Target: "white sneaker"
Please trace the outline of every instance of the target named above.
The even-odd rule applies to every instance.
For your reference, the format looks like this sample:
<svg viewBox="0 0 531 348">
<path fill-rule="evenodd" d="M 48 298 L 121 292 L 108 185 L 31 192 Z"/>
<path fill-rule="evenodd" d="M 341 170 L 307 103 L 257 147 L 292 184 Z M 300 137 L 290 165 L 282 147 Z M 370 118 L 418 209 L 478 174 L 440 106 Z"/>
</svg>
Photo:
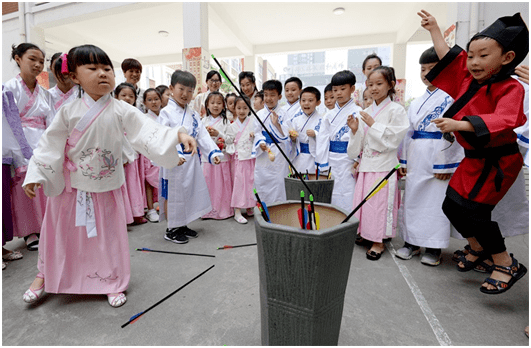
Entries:
<svg viewBox="0 0 531 348">
<path fill-rule="evenodd" d="M 242 224 L 246 224 L 248 222 L 247 219 L 246 219 L 241 215 L 235 215 L 234 218 L 238 223 Z"/>
<path fill-rule="evenodd" d="M 146 215 L 147 220 L 153 223 L 158 223 L 159 221 L 159 216 L 155 209 L 152 209 L 148 211 Z"/>
</svg>

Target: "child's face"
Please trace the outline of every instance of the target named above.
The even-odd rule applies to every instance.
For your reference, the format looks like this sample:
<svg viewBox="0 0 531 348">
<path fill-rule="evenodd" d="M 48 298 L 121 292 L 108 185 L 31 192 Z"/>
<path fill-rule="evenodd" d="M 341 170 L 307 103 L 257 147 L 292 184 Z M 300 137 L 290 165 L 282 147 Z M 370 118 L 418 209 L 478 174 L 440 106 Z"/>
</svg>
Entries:
<svg viewBox="0 0 531 348">
<path fill-rule="evenodd" d="M 333 91 L 329 91 L 325 93 L 324 99 L 324 103 L 327 109 L 328 108 L 330 110 L 334 109 L 336 100 L 335 101 L 335 97 Z"/>
<path fill-rule="evenodd" d="M 250 98 L 251 98 L 254 93 L 255 89 L 255 83 L 251 82 L 249 78 L 245 78 L 241 81 L 240 85 L 242 92 Z"/>
<path fill-rule="evenodd" d="M 169 89 L 174 100 L 183 108 L 191 101 L 194 93 L 194 88 L 185 86 L 177 82 L 174 86 L 170 85 Z"/>
<path fill-rule="evenodd" d="M 236 115 L 240 121 L 244 121 L 247 116 L 248 116 L 250 111 L 247 105 L 244 100 L 240 100 L 236 103 L 235 108 L 235 113 Z"/>
<path fill-rule="evenodd" d="M 234 101 L 235 103 L 235 98 L 233 95 L 226 100 L 227 106 L 227 107 L 231 113 L 235 114 Z"/>
<path fill-rule="evenodd" d="M 126 79 L 126 82 L 133 84 L 135 87 L 136 85 L 140 79 L 141 73 L 140 69 L 132 68 L 134 69 L 130 69 L 123 73 Z"/>
<path fill-rule="evenodd" d="M 165 107 L 168 103 L 168 101 L 171 95 L 171 93 L 170 89 L 166 89 L 162 95 L 161 106 L 161 108 Z"/>
<path fill-rule="evenodd" d="M 389 90 L 392 88 L 388 83 L 384 76 L 380 72 L 376 72 L 371 74 L 367 82 L 367 88 L 369 91 L 370 95 L 374 101 L 379 105 L 388 95 Z"/>
<path fill-rule="evenodd" d="M 157 114 L 157 116 L 160 111 L 162 103 L 160 98 L 158 94 L 152 91 L 147 93 L 146 98 L 144 101 L 145 106 L 150 110 L 156 114 Z"/>
<path fill-rule="evenodd" d="M 116 97 L 119 100 L 125 101 L 127 103 L 131 105 L 134 105 L 135 99 L 135 92 L 129 88 L 123 88 L 120 92 Z"/>
<path fill-rule="evenodd" d="M 381 65 L 379 60 L 375 58 L 372 58 L 368 60 L 365 65 L 365 70 L 363 70 L 364 75 L 366 76 L 375 68 Z"/>
<path fill-rule="evenodd" d="M 421 64 L 421 74 L 420 74 L 422 82 L 428 87 L 433 87 L 433 86 L 430 81 L 426 79 L 426 76 L 437 63 L 438 62 L 434 62 L 434 63 Z"/>
<path fill-rule="evenodd" d="M 316 97 L 313 93 L 306 92 L 301 95 L 301 98 L 300 103 L 302 111 L 307 115 L 311 115 L 315 110 L 318 105 L 320 105 L 320 100 L 318 101 Z"/>
<path fill-rule="evenodd" d="M 254 101 L 253 106 L 256 112 L 264 108 L 264 101 L 263 99 L 259 97 L 255 97 Z"/>
<path fill-rule="evenodd" d="M 277 90 L 264 90 L 264 101 L 268 108 L 271 109 L 275 108 L 278 104 L 279 100 L 281 99 L 281 95 L 279 94 Z"/>
<path fill-rule="evenodd" d="M 216 117 L 220 115 L 224 108 L 223 96 L 216 96 L 209 98 L 209 99 L 207 107 L 211 116 Z"/>
<path fill-rule="evenodd" d="M 505 52 L 504 54 L 501 46 L 494 39 L 478 39 L 480 40 L 475 40 L 470 43 L 468 52 L 467 67 L 472 76 L 480 83 L 487 81 L 493 75 L 498 73 L 503 66 L 511 62 L 514 58 L 514 51 Z"/>
<path fill-rule="evenodd" d="M 346 84 L 345 85 L 335 86 L 332 87 L 332 91 L 334 95 L 335 99 L 339 105 L 341 107 L 347 103 L 351 98 L 351 94 L 355 91 L 355 85 Z"/>
<path fill-rule="evenodd" d="M 365 89 L 364 93 L 363 94 L 363 108 L 365 109 L 369 107 L 373 102 L 373 99 L 371 95 L 370 94 L 369 89 Z"/>
<path fill-rule="evenodd" d="M 18 64 L 20 68 L 21 74 L 24 77 L 29 77 L 35 79 L 42 71 L 44 67 L 44 55 L 40 50 L 36 49 L 28 49 L 20 58 L 18 55 L 15 56 L 15 60 Z"/>
<path fill-rule="evenodd" d="M 96 101 L 101 97 L 109 93 L 114 90 L 115 84 L 114 71 L 110 65 L 100 64 L 87 64 L 76 67 L 76 72 L 70 73 L 70 77 L 74 83 L 81 85 L 83 89 L 92 99 Z"/>
<path fill-rule="evenodd" d="M 301 90 L 296 82 L 290 82 L 285 85 L 285 96 L 287 100 L 290 104 L 294 103 L 299 99 Z"/>
</svg>

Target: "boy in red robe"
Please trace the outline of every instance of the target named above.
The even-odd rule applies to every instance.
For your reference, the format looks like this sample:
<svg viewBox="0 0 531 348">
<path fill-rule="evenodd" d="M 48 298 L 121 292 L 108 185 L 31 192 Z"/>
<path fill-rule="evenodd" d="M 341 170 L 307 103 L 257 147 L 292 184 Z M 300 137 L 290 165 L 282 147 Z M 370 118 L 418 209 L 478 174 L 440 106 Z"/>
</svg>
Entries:
<svg viewBox="0 0 531 348">
<path fill-rule="evenodd" d="M 470 253 L 460 258 L 458 270 L 462 272 L 469 271 L 491 255 L 494 262 L 493 271 L 480 288 L 481 292 L 489 294 L 503 293 L 526 274 L 527 269 L 512 256 L 508 254 L 498 224 L 491 219 L 491 212 L 513 183 L 522 167 L 523 159 L 516 142 L 517 137 L 513 130 L 525 123 L 526 119 L 523 109 L 524 89 L 518 81 L 510 77 L 516 66 L 527 56 L 529 35 L 528 30 L 519 13 L 511 17 L 502 17 L 472 38 L 465 51 L 457 45 L 450 49 L 446 44 L 434 17 L 424 10 L 419 13 L 422 26 L 430 32 L 440 62 L 431 71 L 426 77 L 430 82 L 450 95 L 456 101 L 443 117 L 433 121 L 449 141 L 456 139 L 465 150 L 465 157 L 450 180 L 442 210 L 460 234 L 467 238 L 471 247 Z"/>
</svg>

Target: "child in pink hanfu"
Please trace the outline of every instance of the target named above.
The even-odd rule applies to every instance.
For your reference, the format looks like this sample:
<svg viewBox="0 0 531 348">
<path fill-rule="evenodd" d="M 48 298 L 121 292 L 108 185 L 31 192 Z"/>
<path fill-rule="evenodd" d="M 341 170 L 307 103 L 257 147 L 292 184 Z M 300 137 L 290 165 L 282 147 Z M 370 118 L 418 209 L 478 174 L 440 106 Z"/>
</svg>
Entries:
<svg viewBox="0 0 531 348">
<path fill-rule="evenodd" d="M 202 218 L 221 219 L 225 219 L 234 215 L 234 211 L 231 207 L 232 187 L 232 176 L 230 170 L 230 159 L 226 152 L 226 141 L 228 128 L 230 124 L 225 115 L 226 110 L 224 97 L 220 92 L 214 91 L 207 96 L 205 103 L 206 114 L 202 121 L 212 139 L 217 145 L 223 154 L 220 165 L 210 164 L 207 157 L 203 152 L 202 165 L 203 174 L 209 191 L 212 207 L 212 211 L 202 216 Z"/>
<path fill-rule="evenodd" d="M 233 154 L 233 160 L 234 182 L 232 194 L 231 205 L 235 211 L 234 219 L 239 223 L 247 223 L 247 220 L 241 214 L 241 209 L 246 209 L 247 216 L 253 216 L 253 208 L 256 203 L 253 192 L 255 161 L 253 150 L 254 136 L 254 125 L 256 121 L 249 108 L 247 103 L 251 104 L 249 98 L 245 96 L 243 97 L 237 96 L 235 102 L 236 120 L 230 124 L 226 141 L 227 145 L 227 153 Z"/>
<path fill-rule="evenodd" d="M 155 165 L 146 157 L 141 154 L 139 156 L 139 170 L 141 182 L 144 183 L 142 192 L 144 203 L 148 210 L 146 214 L 146 217 L 149 221 L 154 223 L 159 222 L 159 217 L 153 203 L 158 201 L 159 173 L 159 167 Z M 145 91 L 143 96 L 144 104 L 147 109 L 147 116 L 156 122 L 161 109 L 161 100 L 162 98 L 159 92 L 155 88 L 150 88 Z"/>
<path fill-rule="evenodd" d="M 392 101 L 396 80 L 392 68 L 381 66 L 371 71 L 368 75 L 367 87 L 374 101 L 366 110 L 360 112 L 360 118 L 348 117 L 347 122 L 351 132 L 347 150 L 348 155 L 352 160 L 361 157 L 359 164 L 355 162 L 354 167 L 358 169 L 353 206 L 357 206 L 364 198 L 398 163 L 397 150 L 409 128 L 409 121 L 405 109 L 399 104 Z M 371 200 L 367 201 L 355 215 L 360 220 L 359 231 L 362 238 L 372 242 L 372 246 L 367 252 L 366 257 L 370 260 L 378 260 L 381 256 L 385 249 L 382 239 L 394 237 L 396 233 L 399 191 L 397 184 L 397 177 L 396 173 L 388 179 L 388 184 L 381 189 Z"/>
<path fill-rule="evenodd" d="M 128 202 L 126 202 L 126 209 L 130 211 L 126 214 L 133 217 L 133 225 L 141 224 L 148 222 L 144 217 L 144 205 L 145 200 L 143 196 L 143 187 L 141 178 L 140 159 L 137 153 L 133 151 L 131 152 L 130 146 L 126 145 L 125 147 L 128 154 L 124 159 L 125 181 L 125 188 L 127 192 Z M 117 86 L 114 92 L 116 99 L 123 101 L 135 107 L 137 98 L 136 91 L 132 84 L 125 82 Z"/>
<path fill-rule="evenodd" d="M 68 69 L 71 79 L 83 89 L 82 97 L 60 109 L 53 122 L 42 137 L 29 162 L 27 175 L 23 187 L 29 198 L 35 197 L 35 190 L 42 185 L 48 198 L 47 209 L 42 228 L 38 262 L 39 273 L 23 297 L 25 302 L 32 303 L 40 299 L 44 292 L 78 294 L 107 294 L 109 305 L 116 307 L 123 305 L 127 299 L 123 293 L 128 287 L 130 276 L 130 263 L 123 195 L 120 188 L 124 182 L 124 173 L 122 159 L 125 140 L 124 129 L 129 142 L 135 150 L 159 163 L 172 167 L 178 164 L 177 146 L 183 142 L 188 151 L 195 151 L 195 142 L 180 128 L 171 129 L 160 125 L 146 117 L 135 107 L 111 97 L 114 86 L 114 73 L 112 63 L 105 52 L 93 45 L 83 45 L 71 49 L 68 54 Z"/>
<path fill-rule="evenodd" d="M 63 58 L 67 54 L 55 53 L 51 59 L 50 68 L 57 82 L 56 85 L 48 90 L 50 94 L 54 111 L 57 112 L 61 106 L 69 104 L 79 97 L 79 87 L 75 85 L 67 75 L 62 73 L 63 67 Z"/>
<path fill-rule="evenodd" d="M 29 43 L 24 43 L 13 47 L 11 56 L 16 62 L 20 70 L 20 74 L 5 83 L 4 90 L 11 92 L 18 108 L 24 135 L 32 149 L 36 148 L 40 138 L 52 121 L 55 115 L 50 94 L 37 83 L 37 76 L 43 71 L 45 53 L 38 47 Z M 39 243 L 38 236 L 45 213 L 46 198 L 42 189 L 38 189 L 35 200 L 29 200 L 24 193 L 21 184 L 24 180 L 27 168 L 27 161 L 16 168 L 15 175 L 12 179 L 11 193 L 12 203 L 11 209 L 13 218 L 14 236 L 25 239 L 28 250 L 37 250 Z"/>
</svg>

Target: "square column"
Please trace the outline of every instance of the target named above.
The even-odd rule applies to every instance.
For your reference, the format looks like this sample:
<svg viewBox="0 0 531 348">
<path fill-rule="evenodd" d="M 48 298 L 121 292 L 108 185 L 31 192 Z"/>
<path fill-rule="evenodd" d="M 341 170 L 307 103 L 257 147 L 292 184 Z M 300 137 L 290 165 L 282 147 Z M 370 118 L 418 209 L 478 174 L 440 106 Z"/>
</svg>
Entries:
<svg viewBox="0 0 531 348">
<path fill-rule="evenodd" d="M 196 90 L 194 94 L 200 93 L 206 91 L 206 75 L 210 69 L 210 61 L 208 41 L 208 3 L 198 2 L 183 2 L 183 40 L 184 46 L 182 53 L 183 70 L 191 72 L 196 77 L 197 81 Z"/>
</svg>

